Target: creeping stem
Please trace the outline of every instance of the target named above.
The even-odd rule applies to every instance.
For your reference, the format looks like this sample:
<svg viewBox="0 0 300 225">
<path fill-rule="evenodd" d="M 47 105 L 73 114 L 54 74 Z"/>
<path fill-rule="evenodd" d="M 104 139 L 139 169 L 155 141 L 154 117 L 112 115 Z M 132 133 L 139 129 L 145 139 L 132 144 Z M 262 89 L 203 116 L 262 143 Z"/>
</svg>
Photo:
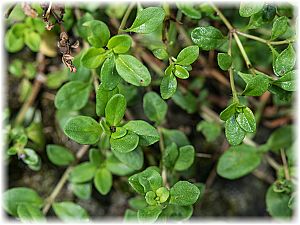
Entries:
<svg viewBox="0 0 300 225">
<path fill-rule="evenodd" d="M 252 35 L 236 30 L 223 14 L 213 3 L 212 6 L 212 7 L 223 22 L 229 30 L 229 31 L 233 33 L 233 36 L 238 46 L 241 53 L 248 68 L 249 70 L 250 68 L 251 73 L 255 74 L 255 72 L 244 48 L 243 45 L 240 40 L 238 35 L 240 35 L 250 39 L 255 40 L 268 45 L 269 46 L 274 45 L 278 45 L 287 44 L 295 42 L 295 38 L 291 38 L 286 40 L 278 41 L 274 41 L 268 40 Z"/>
<path fill-rule="evenodd" d="M 30 95 L 22 106 L 16 117 L 14 124 L 17 126 L 22 124 L 25 118 L 25 116 L 28 110 L 34 103 L 45 80 L 46 79 L 44 74 L 45 66 L 45 57 L 42 53 L 38 53 L 37 56 L 38 67 L 38 71 L 36 77 L 34 81 L 33 87 Z"/>
<path fill-rule="evenodd" d="M 250 39 L 255 40 L 262 43 L 269 45 L 276 45 L 289 44 L 295 42 L 295 40 L 296 39 L 292 38 L 286 40 L 278 41 L 273 41 L 264 39 L 250 34 L 244 33 L 240 31 L 236 30 L 236 33 L 242 36 L 246 37 Z"/>
<path fill-rule="evenodd" d="M 234 82 L 233 70 L 232 65 L 231 65 L 229 69 L 230 83 L 231 88 L 233 97 L 233 101 L 235 102 L 239 102 L 237 95 L 237 93 Z M 232 54 L 231 50 L 232 44 L 232 33 L 230 32 L 229 36 L 229 40 L 228 55 L 231 56 Z"/>
<path fill-rule="evenodd" d="M 89 149 L 89 145 L 83 145 L 77 153 L 76 156 L 76 161 L 67 168 L 57 184 L 54 189 L 50 195 L 46 200 L 46 204 L 44 206 L 42 210 L 43 214 L 46 215 L 50 208 L 53 203 L 68 179 L 69 175 L 73 168 L 80 160 L 85 154 L 88 150 Z"/>
<path fill-rule="evenodd" d="M 169 187 L 169 185 L 167 179 L 167 173 L 165 165 L 164 165 L 162 160 L 161 159 L 162 175 L 163 183 L 168 189 Z M 161 153 L 162 157 L 163 156 L 163 152 L 165 151 L 164 145 L 164 141 L 162 132 L 161 127 L 157 127 L 160 137 L 159 144 L 160 149 Z"/>
<path fill-rule="evenodd" d="M 248 69 L 251 69 L 252 67 L 252 65 L 250 61 L 242 44 L 237 34 L 235 29 L 223 14 L 213 3 L 212 6 L 212 7 L 223 22 L 229 30 L 231 32 L 232 32 L 234 38 L 243 57 Z"/>
<path fill-rule="evenodd" d="M 123 30 L 123 29 L 125 26 L 129 16 L 135 4 L 134 0 L 133 2 L 131 2 L 126 11 L 121 22 L 120 26 L 118 30 L 118 34 L 120 34 Z"/>
</svg>

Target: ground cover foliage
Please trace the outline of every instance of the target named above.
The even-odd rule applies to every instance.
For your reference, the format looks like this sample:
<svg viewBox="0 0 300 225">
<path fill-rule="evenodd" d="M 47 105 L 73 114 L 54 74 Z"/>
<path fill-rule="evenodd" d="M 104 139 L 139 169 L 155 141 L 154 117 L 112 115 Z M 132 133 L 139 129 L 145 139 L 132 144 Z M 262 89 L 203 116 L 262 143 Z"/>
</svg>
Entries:
<svg viewBox="0 0 300 225">
<path fill-rule="evenodd" d="M 102 218 L 110 218 L 128 221 L 162 221 L 225 217 L 271 217 L 275 219 L 291 219 L 295 205 L 296 167 L 294 149 L 294 94 L 296 90 L 295 14 L 293 5 L 258 2 L 224 5 L 207 2 L 181 3 L 156 3 L 130 2 L 126 4 L 90 4 L 22 3 L 6 5 L 4 44 L 7 57 L 7 103 L 4 113 L 5 166 L 7 170 L 7 185 L 3 194 L 3 207 L 9 217 L 22 221 L 49 221 L 54 218 L 64 222 L 77 221 L 96 221 Z"/>
</svg>

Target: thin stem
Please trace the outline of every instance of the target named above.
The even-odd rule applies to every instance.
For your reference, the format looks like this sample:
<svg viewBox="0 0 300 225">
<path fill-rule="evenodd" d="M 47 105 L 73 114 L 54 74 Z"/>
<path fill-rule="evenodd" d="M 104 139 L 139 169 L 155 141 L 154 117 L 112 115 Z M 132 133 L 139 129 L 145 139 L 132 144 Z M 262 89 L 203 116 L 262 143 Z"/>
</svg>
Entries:
<svg viewBox="0 0 300 225">
<path fill-rule="evenodd" d="M 15 125 L 19 125 L 23 123 L 25 116 L 29 108 L 33 105 L 40 90 L 42 86 L 46 79 L 43 73 L 44 73 L 45 65 L 44 61 L 45 57 L 43 54 L 39 53 L 38 53 L 37 57 L 37 61 L 39 65 L 38 72 L 38 73 L 34 81 L 31 93 L 30 95 L 22 106 L 16 117 L 15 121 Z"/>
<path fill-rule="evenodd" d="M 245 62 L 248 69 L 252 69 L 252 65 L 244 48 L 243 45 L 240 40 L 237 34 L 235 33 L 233 33 L 233 35 L 238 46 L 241 53 L 243 57 Z"/>
<path fill-rule="evenodd" d="M 212 5 L 213 9 L 215 10 L 217 14 L 229 30 L 232 34 L 233 32 L 233 36 L 236 42 L 243 57 L 247 67 L 253 73 L 255 72 L 252 69 L 252 65 L 243 46 L 243 45 L 240 40 L 237 34 L 235 29 L 223 14 L 213 3 Z"/>
<path fill-rule="evenodd" d="M 169 187 L 169 185 L 167 179 L 167 173 L 166 168 L 161 159 L 162 171 L 162 175 L 163 183 L 168 189 Z M 159 146 L 160 148 L 161 154 L 163 157 L 163 153 L 165 149 L 164 146 L 164 141 L 161 129 L 161 127 L 159 127 L 157 128 L 160 136 Z"/>
<path fill-rule="evenodd" d="M 231 65 L 229 69 L 230 82 L 231 90 L 232 90 L 233 100 L 235 102 L 239 102 L 237 95 L 237 92 L 235 87 L 234 78 L 233 69 Z M 230 33 L 229 36 L 229 42 L 228 55 L 231 56 L 232 50 L 231 51 L 232 43 L 232 33 Z"/>
<path fill-rule="evenodd" d="M 269 165 L 275 170 L 278 171 L 281 167 L 275 160 L 268 155 L 267 154 L 264 156 Z"/>
<path fill-rule="evenodd" d="M 280 41 L 271 41 L 268 43 L 272 45 L 276 45 L 289 44 L 295 42 L 295 41 L 294 37 L 293 39 L 289 39 Z"/>
<path fill-rule="evenodd" d="M 206 119 L 208 119 L 219 123 L 223 123 L 222 122 L 217 114 L 213 111 L 207 107 L 205 106 L 201 106 L 200 110 L 202 111 L 201 116 Z M 272 158 L 267 154 L 265 154 L 264 157 L 270 166 L 277 171 L 282 167 Z M 253 140 L 246 136 L 243 141 L 245 144 L 256 147 L 259 145 L 253 141 Z"/>
<path fill-rule="evenodd" d="M 258 41 L 263 43 L 268 44 L 269 41 L 265 39 L 252 35 L 245 33 L 244 33 L 240 31 L 236 30 L 236 33 L 240 35 L 248 38 L 251 39 Z"/>
<path fill-rule="evenodd" d="M 246 37 L 250 39 L 255 40 L 268 45 L 276 45 L 289 44 L 295 42 L 295 39 L 294 38 L 280 41 L 272 41 L 268 40 L 252 35 L 239 31 L 236 30 L 236 33 L 242 36 Z"/>
<path fill-rule="evenodd" d="M 219 9 L 213 4 L 211 4 L 213 9 L 214 9 L 217 14 L 226 26 L 230 31 L 234 30 L 233 26 L 231 24 Z"/>
<path fill-rule="evenodd" d="M 94 68 L 92 71 L 92 74 L 93 83 L 94 87 L 96 93 L 97 92 L 99 85 L 97 74 Z"/>
<path fill-rule="evenodd" d="M 18 3 L 15 3 L 10 6 L 9 7 L 6 12 L 5 14 L 5 18 L 8 18 L 13 10 L 17 4 Z"/>
<path fill-rule="evenodd" d="M 282 162 L 283 162 L 283 166 L 286 180 L 287 179 L 288 180 L 292 179 L 290 177 L 288 166 L 288 164 L 286 158 L 285 152 L 284 149 L 281 148 L 280 150 Z"/>
<path fill-rule="evenodd" d="M 154 63 L 156 62 L 147 54 L 148 53 L 142 52 L 141 56 L 142 58 L 151 68 L 152 69 L 160 76 L 164 76 L 164 72 L 163 72 L 161 67 L 156 64 L 158 63 Z"/>
<path fill-rule="evenodd" d="M 118 34 L 120 34 L 123 30 L 123 29 L 125 26 L 129 16 L 135 4 L 135 2 L 132 2 L 128 7 L 122 19 L 120 26 L 118 30 Z"/>
<path fill-rule="evenodd" d="M 203 153 L 196 153 L 196 157 L 203 158 L 212 158 L 212 155 L 211 154 Z"/>
<path fill-rule="evenodd" d="M 46 215 L 57 196 L 60 192 L 67 180 L 69 176 L 69 175 L 73 168 L 85 154 L 88 150 L 89 149 L 89 145 L 85 145 L 80 148 L 76 155 L 76 161 L 67 168 L 57 184 L 50 195 L 46 200 L 46 204 L 44 206 L 42 211 L 44 215 Z"/>
</svg>

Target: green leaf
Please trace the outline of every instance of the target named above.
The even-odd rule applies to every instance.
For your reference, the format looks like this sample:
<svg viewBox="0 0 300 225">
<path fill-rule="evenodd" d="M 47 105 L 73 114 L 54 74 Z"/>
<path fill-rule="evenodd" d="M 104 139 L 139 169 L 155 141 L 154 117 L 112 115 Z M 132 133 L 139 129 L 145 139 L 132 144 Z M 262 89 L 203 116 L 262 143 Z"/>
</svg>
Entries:
<svg viewBox="0 0 300 225">
<path fill-rule="evenodd" d="M 82 24 L 82 26 L 87 27 L 87 33 L 88 31 L 87 38 L 88 42 L 94 47 L 99 48 L 106 46 L 110 37 L 110 32 L 106 24 L 101 21 L 96 20 L 92 20 Z"/>
<path fill-rule="evenodd" d="M 31 82 L 27 79 L 22 79 L 21 84 L 20 82 L 19 95 L 19 101 L 21 102 L 25 102 L 28 98 L 30 94 L 32 91 L 32 86 Z"/>
<path fill-rule="evenodd" d="M 40 165 L 41 163 L 40 162 L 41 160 L 39 156 L 33 149 L 28 148 L 24 148 L 24 152 L 26 156 L 27 157 L 21 159 L 32 169 L 35 170 L 39 170 L 41 165 Z"/>
<path fill-rule="evenodd" d="M 115 59 L 114 55 L 109 56 L 111 57 L 106 58 L 106 59 L 104 62 L 100 72 L 101 80 L 102 87 L 106 90 L 111 90 L 115 89 L 120 82 L 121 80 L 121 78 L 117 72 L 115 66 Z"/>
<path fill-rule="evenodd" d="M 24 23 L 15 23 L 11 28 L 10 30 L 18 37 L 22 37 L 26 31 L 27 32 L 29 30 L 28 27 L 28 25 Z"/>
<path fill-rule="evenodd" d="M 152 121 L 157 123 L 158 124 L 162 122 L 164 120 L 167 113 L 168 107 L 167 103 L 156 93 L 151 91 L 151 92 L 146 93 L 143 98 L 143 107 L 145 115 Z"/>
<path fill-rule="evenodd" d="M 135 196 L 137 197 L 130 198 L 128 202 L 129 206 L 134 209 L 137 210 L 142 209 L 146 207 L 147 207 L 147 203 L 144 197 L 140 196 Z"/>
<path fill-rule="evenodd" d="M 164 19 L 165 15 L 165 14 L 164 10 L 160 7 L 148 7 L 138 12 L 136 17 L 131 27 L 125 30 L 126 31 L 134 32 L 139 33 L 146 34 L 154 32 L 162 23 Z"/>
<path fill-rule="evenodd" d="M 226 121 L 232 117 L 235 113 L 236 111 L 237 103 L 233 103 L 231 104 L 225 109 L 220 113 L 220 119 L 224 121 Z"/>
<path fill-rule="evenodd" d="M 99 117 L 101 116 L 105 116 L 105 109 L 109 100 L 115 95 L 119 93 L 119 91 L 117 87 L 111 90 L 107 90 L 105 89 L 103 84 L 101 83 L 98 88 L 96 94 L 96 113 Z"/>
<path fill-rule="evenodd" d="M 35 65 L 35 63 L 28 63 L 25 65 L 25 69 L 24 73 L 25 77 L 29 78 L 27 79 L 32 79 L 36 77 L 37 73 L 36 63 Z"/>
<path fill-rule="evenodd" d="M 157 205 L 156 198 L 155 200 L 156 196 L 155 192 L 151 191 L 148 191 L 145 196 L 145 199 L 148 205 L 153 205 L 151 206 L 156 205 Z"/>
<path fill-rule="evenodd" d="M 218 53 L 217 58 L 219 67 L 223 70 L 225 71 L 229 69 L 231 67 L 232 63 L 232 57 L 226 53 Z"/>
<path fill-rule="evenodd" d="M 89 150 L 89 161 L 94 164 L 94 165 L 98 167 L 102 164 L 104 160 L 104 156 L 101 153 L 99 149 L 93 148 Z"/>
<path fill-rule="evenodd" d="M 22 222 L 46 222 L 46 219 L 39 207 L 35 206 L 36 205 L 26 204 L 19 204 L 17 208 L 17 212 L 18 216 Z"/>
<path fill-rule="evenodd" d="M 19 37 L 15 35 L 12 31 L 12 28 L 5 33 L 5 46 L 8 52 L 14 53 L 20 51 L 24 46 L 24 39 L 23 37 Z"/>
<path fill-rule="evenodd" d="M 225 128 L 225 135 L 230 145 L 239 145 L 243 140 L 245 136 L 245 132 L 239 125 L 236 120 L 235 115 L 232 115 L 227 121 L 226 119 Z"/>
<path fill-rule="evenodd" d="M 116 35 L 109 40 L 107 45 L 108 49 L 113 49 L 111 50 L 115 51 L 113 52 L 118 54 L 125 53 L 129 50 L 132 44 L 132 38 L 128 35 Z"/>
<path fill-rule="evenodd" d="M 252 16 L 252 15 L 257 13 L 261 10 L 262 10 L 264 3 L 265 2 L 254 2 L 256 3 L 250 2 L 242 2 L 240 5 L 239 12 L 240 16 L 244 17 L 248 17 Z"/>
<path fill-rule="evenodd" d="M 268 188 L 268 190 L 266 196 L 266 202 L 267 210 L 272 217 L 284 219 L 289 218 L 292 216 L 292 210 L 288 207 L 288 203 L 290 198 L 290 195 L 285 192 L 276 192 L 273 190 L 275 183 Z"/>
<path fill-rule="evenodd" d="M 254 14 L 251 16 L 248 24 L 246 28 L 250 30 L 251 29 L 256 29 L 261 27 L 266 24 L 266 21 L 264 21 L 263 16 L 263 12 L 261 11 L 257 12 L 259 13 Z"/>
<path fill-rule="evenodd" d="M 103 48 L 99 48 L 91 47 L 85 52 L 81 59 L 81 62 L 83 66 L 89 69 L 94 69 L 100 66 L 104 61 L 106 56 L 105 51 Z"/>
<path fill-rule="evenodd" d="M 139 179 L 139 177 L 140 173 L 136 173 L 138 174 L 135 174 L 129 177 L 128 180 L 128 181 L 130 185 L 137 193 L 141 194 L 145 194 L 144 187 L 140 184 Z"/>
<path fill-rule="evenodd" d="M 110 141 L 111 147 L 112 149 L 121 153 L 127 153 L 132 151 L 138 146 L 139 140 L 139 136 L 136 134 L 130 131 L 128 131 L 128 133 L 124 136 L 120 138 L 116 139 L 111 138 Z"/>
<path fill-rule="evenodd" d="M 286 16 L 283 16 L 279 17 L 274 21 L 272 29 L 271 39 L 275 39 L 284 34 L 287 30 L 289 25 L 288 22 L 288 18 Z"/>
<path fill-rule="evenodd" d="M 267 144 L 269 147 L 271 149 L 275 151 L 280 149 L 289 147 L 294 142 L 295 138 L 294 134 L 293 127 L 289 125 L 278 128 L 274 131 L 268 139 Z"/>
<path fill-rule="evenodd" d="M 111 134 L 111 138 L 116 139 L 121 138 L 127 134 L 127 130 L 125 128 L 121 127 L 116 127 L 115 131 Z"/>
<path fill-rule="evenodd" d="M 138 210 L 137 215 L 139 221 L 141 222 L 145 222 L 145 221 L 150 223 L 151 222 L 155 222 L 160 214 L 161 214 L 162 210 L 162 206 L 158 205 L 156 206 L 149 206 L 143 209 Z"/>
<path fill-rule="evenodd" d="M 84 107 L 87 103 L 89 96 L 91 88 L 91 86 L 89 83 L 85 83 L 80 81 L 70 81 L 61 87 L 57 93 L 55 97 L 55 105 L 57 109 L 61 109 L 78 110 Z"/>
<path fill-rule="evenodd" d="M 191 64 L 195 61 L 196 61 L 199 55 L 199 47 L 194 45 L 190 46 L 189 46 L 181 50 L 178 55 L 176 60 L 176 64 L 184 66 L 187 66 Z"/>
<path fill-rule="evenodd" d="M 285 74 L 281 77 L 272 83 L 280 87 L 284 90 L 289 91 L 296 91 L 296 71 L 294 70 Z"/>
<path fill-rule="evenodd" d="M 85 209 L 78 205 L 72 202 L 60 202 L 58 203 L 53 203 L 52 206 L 55 213 L 61 220 L 65 222 L 76 221 L 88 222 L 89 221 L 89 217 Z"/>
<path fill-rule="evenodd" d="M 137 212 L 130 209 L 126 209 L 124 216 L 124 221 L 127 222 L 132 222 L 137 221 Z"/>
<path fill-rule="evenodd" d="M 182 171 L 187 169 L 193 164 L 195 156 L 195 150 L 193 146 L 192 145 L 188 145 L 179 148 L 179 155 L 177 159 L 175 164 L 174 169 L 178 171 Z"/>
<path fill-rule="evenodd" d="M 246 87 L 242 94 L 248 96 L 260 96 L 267 91 L 269 86 L 270 82 L 269 78 L 264 75 L 260 74 L 256 74 L 254 77 L 252 74 L 247 74 L 239 72 L 238 73 L 246 83 Z"/>
<path fill-rule="evenodd" d="M 256 130 L 256 122 L 255 117 L 251 110 L 247 107 L 243 107 L 242 110 L 242 112 L 239 112 L 236 118 L 236 120 L 240 127 L 246 132 L 250 133 L 254 133 Z"/>
<path fill-rule="evenodd" d="M 106 195 L 110 190 L 112 186 L 112 175 L 110 171 L 108 169 L 104 168 L 101 168 L 97 170 L 94 178 L 94 184 L 96 188 L 102 195 Z"/>
<path fill-rule="evenodd" d="M 202 16 L 201 12 L 194 8 L 193 5 L 180 3 L 176 3 L 176 5 L 180 10 L 183 14 L 193 19 L 200 19 Z"/>
<path fill-rule="evenodd" d="M 152 167 L 148 167 L 147 169 L 143 171 L 138 174 L 138 181 L 143 188 L 144 189 L 144 193 L 146 193 L 149 191 L 155 191 L 162 186 L 163 183 L 162 178 L 160 174 L 156 169 Z"/>
<path fill-rule="evenodd" d="M 177 65 L 175 65 L 175 69 L 174 74 L 175 76 L 181 79 L 187 79 L 189 77 L 189 73 L 184 67 Z"/>
<path fill-rule="evenodd" d="M 68 165 L 74 161 L 75 159 L 75 158 L 72 152 L 66 148 L 63 147 L 58 145 L 50 144 L 48 144 L 46 149 L 47 155 L 50 161 L 54 164 L 60 166 L 64 166 Z"/>
<path fill-rule="evenodd" d="M 174 167 L 175 164 L 179 154 L 177 147 L 177 146 L 173 141 L 172 144 L 169 145 L 164 149 L 162 159 L 163 164 L 166 168 L 170 168 Z"/>
<path fill-rule="evenodd" d="M 269 4 L 265 4 L 263 8 L 263 9 L 262 13 L 263 11 L 262 17 L 264 21 L 272 21 L 274 18 L 276 14 L 276 6 Z"/>
<path fill-rule="evenodd" d="M 90 182 L 88 183 L 71 183 L 71 188 L 73 192 L 77 197 L 81 199 L 86 200 L 90 199 L 92 191 L 92 186 Z"/>
<path fill-rule="evenodd" d="M 108 101 L 105 110 L 105 116 L 107 121 L 111 126 L 115 126 L 119 124 L 123 118 L 126 110 L 126 100 L 124 96 L 120 94 L 116 94 Z"/>
<path fill-rule="evenodd" d="M 84 162 L 74 167 L 74 168 L 71 172 L 69 178 L 69 180 L 73 183 L 83 183 L 92 180 L 95 174 L 97 168 L 94 163 L 88 162 Z"/>
<path fill-rule="evenodd" d="M 137 98 L 139 94 L 138 93 L 138 89 L 139 91 L 138 87 L 137 87 L 129 84 L 122 82 L 124 83 L 120 83 L 118 86 L 120 94 L 124 95 L 129 105 L 133 104 Z"/>
<path fill-rule="evenodd" d="M 21 76 L 22 78 L 23 72 L 23 61 L 20 60 L 20 59 L 16 59 L 14 60 L 10 63 L 8 68 L 9 72 L 10 73 L 15 76 L 20 78 Z"/>
<path fill-rule="evenodd" d="M 57 122 L 58 120 L 59 126 L 63 131 L 65 125 L 68 121 L 69 119 L 74 117 L 78 115 L 80 113 L 77 111 L 70 111 L 66 109 L 62 109 L 60 110 L 56 110 L 56 113 L 55 115 Z"/>
<path fill-rule="evenodd" d="M 187 181 L 178 181 L 170 190 L 170 199 L 169 204 L 172 204 L 182 206 L 186 206 L 191 205 L 195 203 L 199 197 L 200 193 L 200 191 L 197 186 Z"/>
<path fill-rule="evenodd" d="M 92 77 L 92 75 L 91 70 L 87 68 L 83 65 L 82 60 L 83 57 L 87 52 L 90 48 L 86 49 L 82 49 L 80 53 L 74 57 L 73 62 L 73 63 L 76 68 L 76 72 L 72 72 L 68 71 L 66 67 L 65 70 L 67 70 L 69 79 L 71 80 L 69 81 L 75 81 L 90 82 Z"/>
<path fill-rule="evenodd" d="M 179 106 L 183 109 L 187 111 L 190 114 L 196 112 L 197 108 L 197 99 L 190 91 L 186 91 L 184 94 L 179 88 L 172 97 L 172 100 Z"/>
<path fill-rule="evenodd" d="M 27 31 L 26 33 L 25 31 L 24 40 L 25 44 L 34 52 L 38 52 L 40 47 L 41 39 L 40 35 L 37 33 L 33 31 Z"/>
<path fill-rule="evenodd" d="M 40 208 L 43 204 L 43 200 L 38 194 L 35 190 L 29 188 L 23 187 L 16 187 L 5 191 L 2 196 L 3 202 L 3 207 L 7 213 L 8 213 L 13 216 L 17 216 L 17 209 L 20 204 L 25 204 L 33 206 Z"/>
<path fill-rule="evenodd" d="M 172 220 L 180 221 L 189 219 L 192 216 L 193 212 L 193 206 L 191 205 L 187 206 L 171 205 L 169 204 L 163 211 L 160 215 L 158 219 L 158 220 L 162 221 L 166 220 L 167 221 L 171 219 Z"/>
<path fill-rule="evenodd" d="M 173 74 L 174 68 L 175 67 L 174 63 L 172 63 L 165 69 L 164 74 L 167 76 L 169 76 Z"/>
<path fill-rule="evenodd" d="M 67 123 L 64 128 L 64 131 L 67 136 L 77 142 L 81 144 L 94 144 L 99 141 L 100 136 L 101 132 L 101 127 L 99 123 L 92 118 L 87 116 L 78 116 L 71 118 Z"/>
<path fill-rule="evenodd" d="M 114 174 L 120 176 L 125 176 L 133 173 L 134 171 L 134 170 L 118 160 L 112 153 L 108 158 L 106 162 L 106 168 Z"/>
<path fill-rule="evenodd" d="M 148 123 L 142 120 L 134 120 L 130 121 L 126 124 L 123 127 L 130 131 L 131 131 L 139 136 L 139 144 L 142 146 L 148 146 L 153 144 L 158 141 L 159 141 L 160 137 L 158 131 L 152 126 Z"/>
<path fill-rule="evenodd" d="M 137 59 L 133 56 L 129 55 L 118 55 L 117 59 L 116 60 L 116 69 L 119 75 L 127 82 L 133 85 L 138 86 L 147 86 L 150 84 L 151 80 L 151 76 L 147 68 Z"/>
<path fill-rule="evenodd" d="M 68 79 L 67 74 L 67 70 L 60 70 L 47 74 L 47 79 L 46 84 L 48 88 L 52 89 L 56 89 L 58 88 Z"/>
<path fill-rule="evenodd" d="M 144 157 L 142 149 L 139 147 L 137 147 L 137 148 L 130 152 L 126 153 L 121 153 L 117 151 L 113 150 L 112 151 L 115 156 L 123 163 L 127 165 L 129 167 L 135 170 L 140 170 L 143 166 L 144 161 Z"/>
<path fill-rule="evenodd" d="M 165 75 L 162 80 L 160 85 L 160 89 L 161 95 L 163 99 L 168 99 L 173 96 L 176 91 L 177 87 L 177 82 L 176 77 L 172 74 L 168 75 Z"/>
<path fill-rule="evenodd" d="M 191 33 L 191 38 L 194 43 L 198 45 L 201 49 L 206 50 L 212 50 L 217 48 L 224 43 L 225 39 L 225 38 L 221 32 L 221 31 L 216 28 L 212 26 L 208 26 L 204 27 L 198 27 L 194 29 Z"/>
<path fill-rule="evenodd" d="M 169 56 L 167 50 L 165 48 L 161 47 L 162 48 L 156 48 L 152 50 L 153 55 L 157 58 L 161 60 L 164 60 L 168 58 Z"/>
<path fill-rule="evenodd" d="M 188 140 L 186 135 L 182 131 L 173 129 L 174 130 L 171 130 L 163 128 L 162 130 L 164 142 L 165 146 L 167 146 L 171 144 L 173 141 L 179 147 L 183 146 L 188 145 L 190 144 L 189 140 Z"/>
<path fill-rule="evenodd" d="M 276 75 L 278 76 L 282 76 L 293 69 L 295 65 L 296 59 L 296 54 L 291 44 L 285 50 L 281 52 L 275 60 L 273 67 L 273 69 Z"/>
<path fill-rule="evenodd" d="M 255 147 L 250 146 L 243 144 L 238 146 L 233 146 L 228 149 L 223 153 L 218 162 L 217 167 L 217 171 L 218 175 L 228 179 L 235 179 L 239 178 L 248 174 L 258 167 L 261 162 L 261 156 L 259 152 L 257 151 Z"/>
<path fill-rule="evenodd" d="M 45 139 L 43 131 L 43 124 L 42 126 L 41 122 L 35 122 L 33 121 L 25 130 L 27 136 L 32 142 L 36 144 L 38 148 L 44 148 L 45 143 Z"/>
<path fill-rule="evenodd" d="M 77 28 L 80 38 L 81 37 L 87 40 L 87 38 L 90 33 L 90 27 L 84 26 L 83 25 L 84 23 L 88 21 L 92 21 L 94 19 L 92 15 L 90 13 L 85 13 L 81 18 L 80 16 L 79 20 L 77 20 L 76 28 Z"/>
<path fill-rule="evenodd" d="M 278 103 L 284 104 L 291 103 L 291 99 L 292 99 L 293 92 L 286 91 L 276 85 L 271 85 L 268 89 L 274 96 L 275 102 L 280 102 Z"/>
<path fill-rule="evenodd" d="M 202 121 L 198 123 L 196 129 L 198 130 L 196 131 L 201 131 L 205 137 L 206 141 L 211 142 L 215 141 L 219 136 L 221 133 L 221 128 L 219 124 L 215 122 Z"/>
<path fill-rule="evenodd" d="M 156 195 L 159 199 L 159 203 L 163 203 L 167 201 L 169 197 L 170 194 L 167 188 L 163 187 L 158 188 L 155 192 L 156 194 Z"/>
</svg>

